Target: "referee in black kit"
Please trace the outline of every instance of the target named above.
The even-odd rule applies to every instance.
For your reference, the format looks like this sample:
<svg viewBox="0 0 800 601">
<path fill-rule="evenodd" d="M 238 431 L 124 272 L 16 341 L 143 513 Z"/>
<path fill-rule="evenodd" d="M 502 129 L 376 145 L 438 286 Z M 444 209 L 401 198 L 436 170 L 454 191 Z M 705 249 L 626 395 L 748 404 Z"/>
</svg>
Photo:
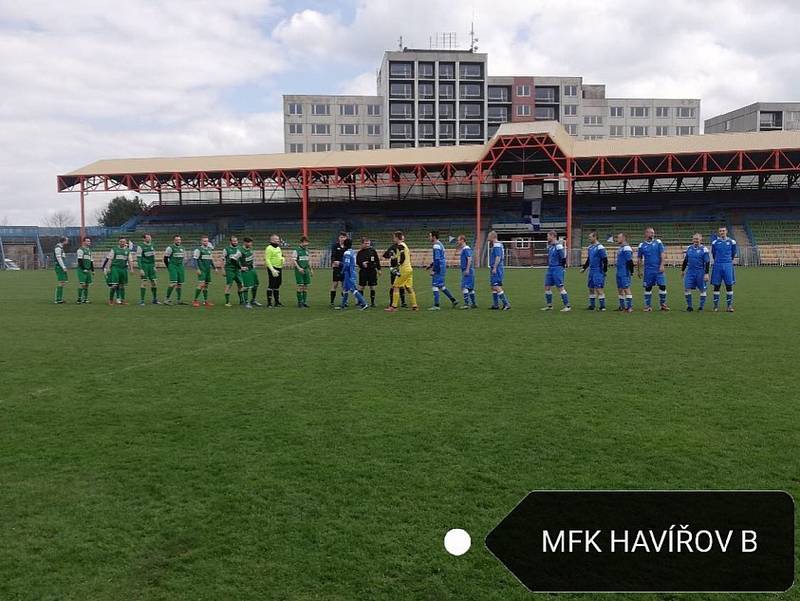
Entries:
<svg viewBox="0 0 800 601">
<path fill-rule="evenodd" d="M 376 288 L 381 269 L 380 258 L 374 248 L 372 248 L 369 238 L 362 238 L 361 248 L 357 254 L 356 259 L 359 269 L 359 289 L 363 296 L 367 285 L 370 289 L 370 306 L 375 307 Z"/>
<path fill-rule="evenodd" d="M 390 268 L 391 278 L 390 283 L 393 285 L 398 275 L 399 262 L 398 257 L 398 249 L 397 245 L 393 244 L 383 253 L 383 258 L 390 261 Z M 405 299 L 405 289 L 401 287 L 399 290 L 401 307 L 405 308 L 407 307 Z M 392 300 L 393 289 L 390 285 L 389 292 L 389 303 L 391 306 Z"/>
<path fill-rule="evenodd" d="M 348 237 L 346 232 L 339 232 L 337 241 L 332 245 L 331 254 L 332 278 L 332 282 L 330 292 L 330 307 L 334 309 L 336 298 L 336 293 L 337 289 L 343 281 L 342 268 L 341 264 L 345 250 L 344 242 Z"/>
</svg>

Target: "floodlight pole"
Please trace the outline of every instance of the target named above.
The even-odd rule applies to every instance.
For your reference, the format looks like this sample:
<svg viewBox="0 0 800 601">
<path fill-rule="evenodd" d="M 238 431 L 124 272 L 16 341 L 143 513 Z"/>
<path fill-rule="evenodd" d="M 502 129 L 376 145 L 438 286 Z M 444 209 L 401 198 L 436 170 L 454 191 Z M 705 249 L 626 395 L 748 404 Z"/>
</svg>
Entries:
<svg viewBox="0 0 800 601">
<path fill-rule="evenodd" d="M 573 195 L 572 161 L 572 157 L 566 157 L 566 180 L 567 184 L 566 199 L 566 224 L 567 230 L 566 234 L 567 252 L 567 262 L 569 263 L 572 246 L 572 227 Z"/>
<path fill-rule="evenodd" d="M 302 182 L 302 198 L 301 202 L 302 212 L 302 226 L 303 236 L 308 236 L 308 212 L 309 190 L 309 176 L 308 169 L 303 168 L 301 172 Z"/>
<path fill-rule="evenodd" d="M 481 163 L 479 161 L 476 172 L 476 228 L 475 251 L 473 256 L 480 259 L 482 243 L 481 236 L 482 225 L 481 220 L 481 191 L 482 169 Z"/>
<path fill-rule="evenodd" d="M 80 179 L 80 232 L 81 244 L 86 234 L 85 229 L 85 182 L 83 176 Z"/>
</svg>

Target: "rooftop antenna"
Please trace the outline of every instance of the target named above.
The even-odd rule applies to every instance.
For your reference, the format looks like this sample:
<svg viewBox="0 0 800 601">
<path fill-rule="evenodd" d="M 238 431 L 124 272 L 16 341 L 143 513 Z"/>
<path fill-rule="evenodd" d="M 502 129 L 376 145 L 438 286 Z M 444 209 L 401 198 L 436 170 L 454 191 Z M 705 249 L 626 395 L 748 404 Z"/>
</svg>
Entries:
<svg viewBox="0 0 800 601">
<path fill-rule="evenodd" d="M 457 36 L 456 32 L 437 32 L 429 38 L 430 49 L 453 49 L 457 47 Z"/>
<path fill-rule="evenodd" d="M 474 14 L 473 16 L 473 20 L 471 24 L 471 28 L 469 33 L 470 37 L 470 52 L 477 52 L 478 48 L 478 44 L 479 39 L 475 36 L 474 19 Z"/>
<path fill-rule="evenodd" d="M 404 47 L 403 42 L 403 36 L 401 35 L 398 39 L 398 46 L 400 50 L 403 50 Z"/>
</svg>

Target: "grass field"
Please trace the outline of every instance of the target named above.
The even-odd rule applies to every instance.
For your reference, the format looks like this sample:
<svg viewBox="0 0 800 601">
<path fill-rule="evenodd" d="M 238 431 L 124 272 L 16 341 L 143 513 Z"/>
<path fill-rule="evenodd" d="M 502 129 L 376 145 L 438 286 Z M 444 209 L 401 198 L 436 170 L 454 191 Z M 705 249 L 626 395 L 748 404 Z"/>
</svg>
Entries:
<svg viewBox="0 0 800 601">
<path fill-rule="evenodd" d="M 485 272 L 478 274 L 480 311 L 443 311 L 436 313 L 331 312 L 327 307 L 328 272 L 317 273 L 309 310 L 295 310 L 292 286 L 284 283 L 284 310 L 223 308 L 219 276 L 211 291 L 217 307 L 107 307 L 104 284 L 94 286 L 91 306 L 74 306 L 75 282 L 70 282 L 65 306 L 52 305 L 53 273 L 0 272 L 0 599 L 341 600 L 365 599 L 520 600 L 532 597 L 483 547 L 483 538 L 529 490 L 558 488 L 781 489 L 800 495 L 800 407 L 797 394 L 800 270 L 739 270 L 735 314 L 684 313 L 677 269 L 670 271 L 670 314 L 586 313 L 583 277 L 572 269 L 567 282 L 576 309 L 572 314 L 540 313 L 543 271 L 513 270 L 506 277 L 512 312 L 488 312 Z M 473 537 L 473 548 L 461 558 L 448 555 L 441 544 L 445 531 L 464 527 Z M 747 595 L 630 595 L 630 599 L 754 599 Z M 431 304 L 426 275 L 416 273 L 422 306 Z M 626 596 L 562 595 L 558 599 L 620 599 Z M 799 589 L 769 599 L 799 599 Z"/>
</svg>

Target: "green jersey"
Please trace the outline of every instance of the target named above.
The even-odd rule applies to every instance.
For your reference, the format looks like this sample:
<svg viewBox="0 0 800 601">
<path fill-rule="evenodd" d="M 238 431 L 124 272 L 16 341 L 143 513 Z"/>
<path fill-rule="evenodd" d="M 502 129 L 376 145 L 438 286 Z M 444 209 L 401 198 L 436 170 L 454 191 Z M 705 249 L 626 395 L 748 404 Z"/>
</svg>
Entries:
<svg viewBox="0 0 800 601">
<path fill-rule="evenodd" d="M 66 257 L 62 243 L 57 243 L 54 249 L 54 268 L 58 271 L 66 271 L 66 265 L 65 261 Z"/>
<path fill-rule="evenodd" d="M 93 264 L 91 252 L 91 249 L 87 247 L 80 247 L 77 252 L 77 266 L 79 270 L 93 270 Z"/>
<path fill-rule="evenodd" d="M 307 248 L 300 246 L 295 248 L 292 256 L 295 263 L 295 267 L 299 267 L 306 271 L 310 265 L 310 258 L 309 253 Z"/>
<path fill-rule="evenodd" d="M 168 258 L 168 264 L 173 267 L 184 266 L 185 252 L 184 246 L 172 244 L 165 249 L 164 256 Z"/>
<path fill-rule="evenodd" d="M 140 268 L 145 265 L 155 265 L 155 250 L 152 244 L 141 243 L 137 248 L 136 254 L 137 260 L 137 266 Z"/>
<path fill-rule="evenodd" d="M 240 251 L 241 255 L 239 259 L 239 263 L 240 267 L 246 267 L 250 271 L 254 271 L 254 254 L 252 248 L 248 249 L 243 247 Z"/>
<path fill-rule="evenodd" d="M 211 246 L 200 246 L 194 250 L 193 257 L 195 260 L 197 269 L 208 270 L 213 268 L 213 258 L 212 254 L 213 250 Z"/>
<path fill-rule="evenodd" d="M 109 251 L 107 257 L 110 261 L 111 268 L 127 269 L 128 267 L 130 251 L 128 247 L 121 248 L 119 247 L 115 247 Z"/>
<path fill-rule="evenodd" d="M 239 259 L 241 256 L 241 248 L 238 246 L 231 246 L 226 247 L 223 251 L 223 259 L 225 268 L 228 269 L 238 270 L 240 266 L 239 263 Z"/>
</svg>

